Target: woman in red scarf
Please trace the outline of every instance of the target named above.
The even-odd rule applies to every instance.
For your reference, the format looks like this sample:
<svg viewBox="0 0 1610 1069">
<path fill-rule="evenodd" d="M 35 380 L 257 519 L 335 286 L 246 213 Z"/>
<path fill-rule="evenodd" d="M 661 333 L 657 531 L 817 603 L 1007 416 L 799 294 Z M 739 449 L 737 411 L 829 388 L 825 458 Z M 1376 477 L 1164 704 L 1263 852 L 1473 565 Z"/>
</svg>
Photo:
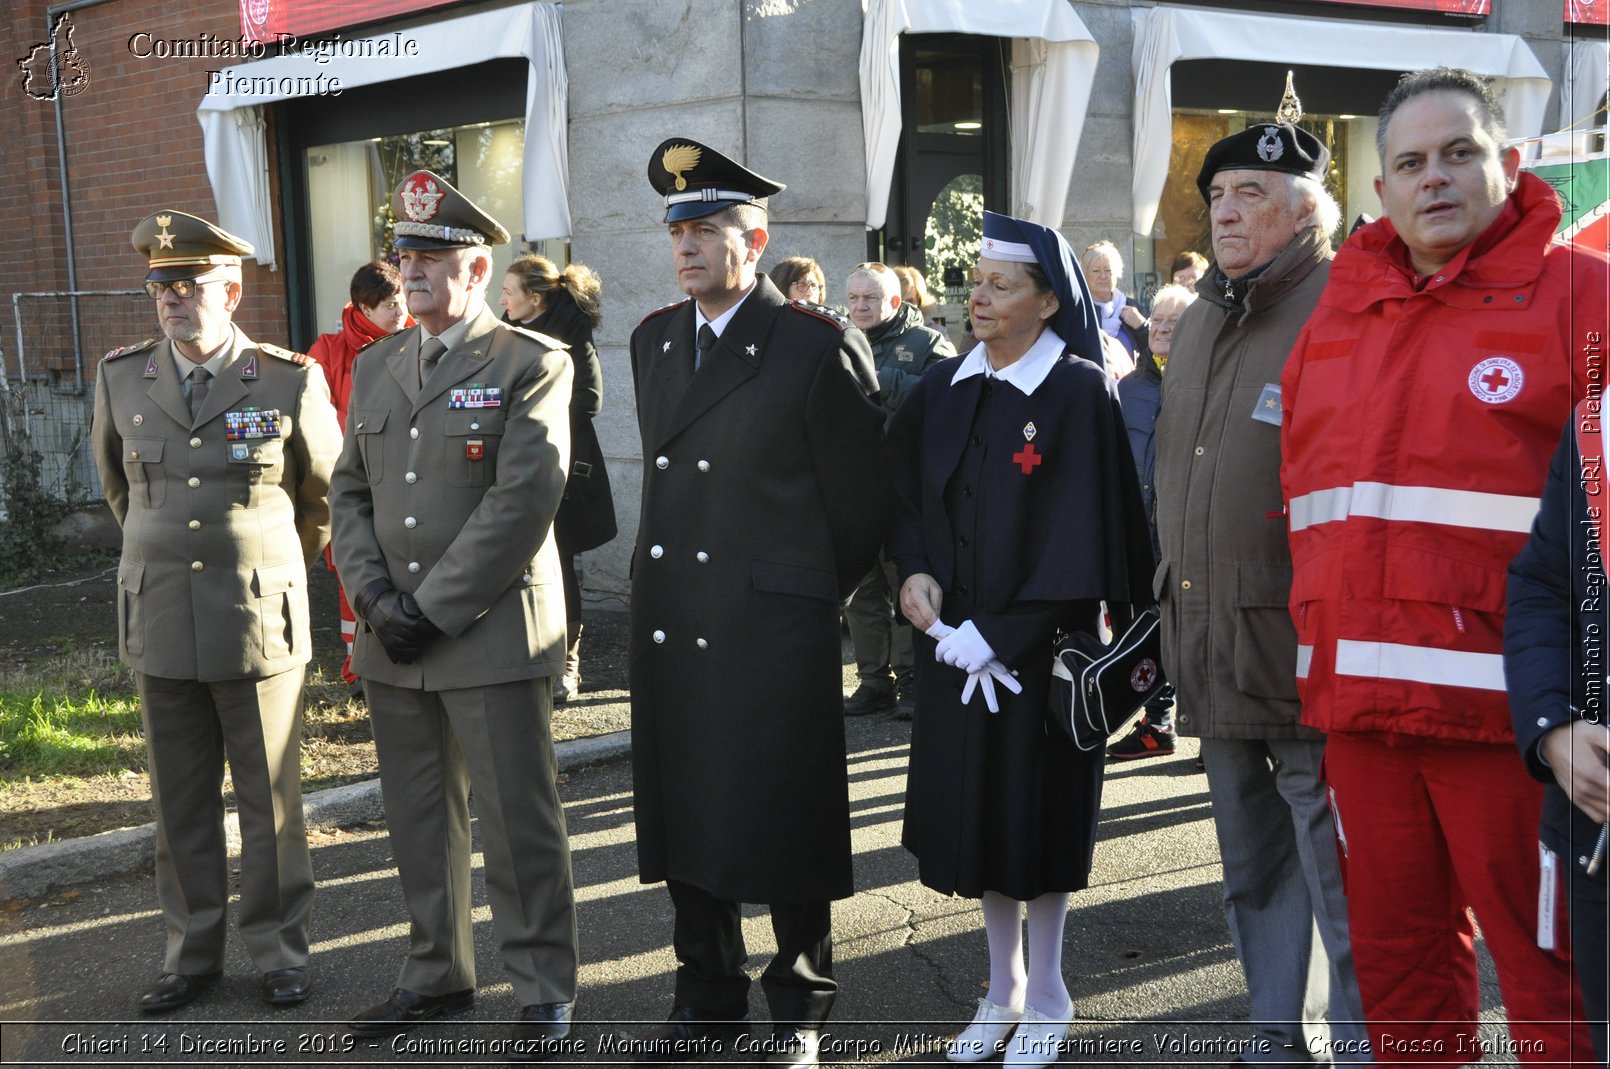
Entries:
<svg viewBox="0 0 1610 1069">
<path fill-rule="evenodd" d="M 307 353 L 323 370 L 343 432 L 346 426 L 348 400 L 352 389 L 352 368 L 361 348 L 412 323 L 407 311 L 398 269 L 389 263 L 376 261 L 361 266 L 353 276 L 350 287 L 350 301 L 342 311 L 342 330 L 319 336 Z M 338 587 L 342 636 L 347 648 L 347 656 L 342 665 L 342 677 L 351 687 L 354 698 L 361 695 L 361 683 L 349 666 L 355 629 L 355 617 L 342 587 Z M 333 572 L 333 559 L 328 548 L 325 555 Z"/>
</svg>

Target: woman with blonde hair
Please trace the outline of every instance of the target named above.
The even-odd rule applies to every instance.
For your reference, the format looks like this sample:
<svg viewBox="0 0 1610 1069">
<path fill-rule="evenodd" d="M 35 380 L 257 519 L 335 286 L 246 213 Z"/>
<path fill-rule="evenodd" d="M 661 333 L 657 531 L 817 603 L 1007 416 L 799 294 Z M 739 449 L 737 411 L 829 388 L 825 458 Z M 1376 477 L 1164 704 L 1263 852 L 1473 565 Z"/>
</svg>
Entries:
<svg viewBox="0 0 1610 1069">
<path fill-rule="evenodd" d="M 575 555 L 609 542 L 618 532 L 608 475 L 593 424 L 602 407 L 602 375 L 592 333 L 601 321 L 601 282 L 596 273 L 583 264 L 572 264 L 561 270 L 550 260 L 532 252 L 514 259 L 505 276 L 500 300 L 508 321 L 567 343 L 575 370 L 570 408 L 571 462 L 564 496 L 553 527 L 561 558 L 567 617 L 567 652 L 565 670 L 554 686 L 554 702 L 563 704 L 580 690 L 579 644 L 582 631 L 580 586 Z"/>
</svg>

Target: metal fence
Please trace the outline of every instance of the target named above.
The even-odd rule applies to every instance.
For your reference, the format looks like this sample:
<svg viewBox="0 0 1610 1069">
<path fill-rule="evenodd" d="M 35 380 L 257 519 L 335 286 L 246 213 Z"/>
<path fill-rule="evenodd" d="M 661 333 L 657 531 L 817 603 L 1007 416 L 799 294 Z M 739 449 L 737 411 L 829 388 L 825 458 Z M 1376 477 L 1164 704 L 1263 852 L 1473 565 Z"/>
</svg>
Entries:
<svg viewBox="0 0 1610 1069">
<path fill-rule="evenodd" d="M 12 293 L 11 304 L 14 338 L 10 352 L 0 340 L 0 385 L 0 455 L 24 448 L 38 452 L 43 485 L 57 498 L 74 503 L 99 497 L 99 484 L 89 443 L 89 426 L 93 408 L 94 378 L 101 356 L 112 349 L 151 335 L 153 327 L 150 302 L 141 290 Z M 0 486 L 0 512 L 6 507 Z"/>
</svg>

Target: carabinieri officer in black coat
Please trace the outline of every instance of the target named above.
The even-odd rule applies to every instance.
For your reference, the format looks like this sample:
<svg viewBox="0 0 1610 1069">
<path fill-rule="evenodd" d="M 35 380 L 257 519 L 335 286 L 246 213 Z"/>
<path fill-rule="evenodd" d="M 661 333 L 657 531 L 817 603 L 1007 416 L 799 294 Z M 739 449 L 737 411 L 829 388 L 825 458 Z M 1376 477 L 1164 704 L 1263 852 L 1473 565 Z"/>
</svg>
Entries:
<svg viewBox="0 0 1610 1069">
<path fill-rule="evenodd" d="M 780 950 L 761 978 L 775 1028 L 768 1064 L 815 1065 L 819 1034 L 837 991 L 831 968 L 830 902 L 853 894 L 838 616 L 840 600 L 866 572 L 880 544 L 887 479 L 876 373 L 865 337 L 827 309 L 788 301 L 756 267 L 768 239 L 766 199 L 783 187 L 688 139 L 671 139 L 653 151 L 649 180 L 666 199 L 666 219 L 679 285 L 692 298 L 652 314 L 633 332 L 631 353 L 644 460 L 642 508 L 632 573 L 631 676 L 635 804 L 640 878 L 667 883 L 675 907 L 676 991 L 670 1020 L 643 1039 L 641 1057 L 671 1059 L 705 1056 L 748 1015 L 740 902 L 768 903 Z M 762 698 L 749 685 L 758 671 L 769 681 Z"/>
</svg>

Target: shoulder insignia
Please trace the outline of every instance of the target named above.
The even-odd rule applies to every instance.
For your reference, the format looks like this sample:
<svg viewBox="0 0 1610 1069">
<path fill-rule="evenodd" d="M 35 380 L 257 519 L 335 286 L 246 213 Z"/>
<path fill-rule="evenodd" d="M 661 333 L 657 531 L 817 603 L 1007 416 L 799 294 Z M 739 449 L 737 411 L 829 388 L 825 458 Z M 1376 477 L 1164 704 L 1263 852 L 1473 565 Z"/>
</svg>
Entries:
<svg viewBox="0 0 1610 1069">
<path fill-rule="evenodd" d="M 157 344 L 157 339 L 152 338 L 137 343 L 113 349 L 106 353 L 103 359 L 108 361 L 146 350 Z"/>
<path fill-rule="evenodd" d="M 555 337 L 514 324 L 500 321 L 501 326 L 528 339 L 533 340 L 550 350 L 567 351 L 571 348 L 569 344 Z"/>
<path fill-rule="evenodd" d="M 311 365 L 315 362 L 305 354 L 294 352 L 274 345 L 258 342 L 255 348 L 267 355 L 303 366 Z"/>
<path fill-rule="evenodd" d="M 640 321 L 640 325 L 660 315 L 676 310 L 689 302 L 693 298 L 685 298 L 666 305 L 651 312 Z"/>
<path fill-rule="evenodd" d="M 846 316 L 831 307 L 803 301 L 791 301 L 790 305 L 794 310 L 828 322 L 842 330 L 850 329 L 852 325 Z"/>
</svg>

